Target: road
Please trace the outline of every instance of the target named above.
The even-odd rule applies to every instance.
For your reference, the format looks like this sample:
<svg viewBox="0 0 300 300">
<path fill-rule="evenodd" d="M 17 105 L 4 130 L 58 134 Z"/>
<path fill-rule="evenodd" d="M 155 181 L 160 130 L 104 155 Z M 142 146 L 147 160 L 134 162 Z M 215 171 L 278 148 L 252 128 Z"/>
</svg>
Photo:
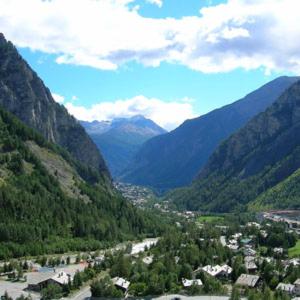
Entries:
<svg viewBox="0 0 300 300">
<path fill-rule="evenodd" d="M 161 296 L 156 298 L 152 298 L 152 299 L 161 300 L 171 300 L 175 298 L 179 298 L 182 300 L 227 300 L 230 298 L 227 296 L 185 296 L 179 295 L 173 294 L 175 295 L 169 295 Z M 78 294 L 74 295 L 70 298 L 67 299 L 78 300 L 86 300 L 90 299 L 91 295 L 89 288 L 89 287 L 84 288 L 86 289 L 81 290 Z M 138 298 L 142 300 L 144 298 Z"/>
<path fill-rule="evenodd" d="M 168 295 L 166 296 L 162 296 L 157 298 L 153 298 L 153 299 L 162 300 L 170 300 L 175 298 L 179 298 L 182 300 L 227 300 L 230 298 L 227 296 L 191 296 L 173 295 Z"/>
<path fill-rule="evenodd" d="M 86 300 L 90 299 L 91 295 L 90 288 L 90 286 L 85 286 L 87 287 L 82 288 L 79 292 L 67 298 L 63 298 L 65 299 L 80 300 Z"/>
</svg>

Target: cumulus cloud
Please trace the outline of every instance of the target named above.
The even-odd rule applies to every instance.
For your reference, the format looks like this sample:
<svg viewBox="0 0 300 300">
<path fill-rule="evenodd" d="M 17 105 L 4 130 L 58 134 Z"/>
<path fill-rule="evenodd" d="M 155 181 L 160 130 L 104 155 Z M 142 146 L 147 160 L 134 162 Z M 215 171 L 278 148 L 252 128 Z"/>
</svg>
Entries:
<svg viewBox="0 0 300 300">
<path fill-rule="evenodd" d="M 58 103 L 60 103 L 60 104 L 64 102 L 65 99 L 64 96 L 54 93 L 52 93 L 52 96 L 54 100 Z"/>
<path fill-rule="evenodd" d="M 172 130 L 186 120 L 196 116 L 192 105 L 181 101 L 167 102 L 154 98 L 149 98 L 141 95 L 130 99 L 121 100 L 117 100 L 113 102 L 103 102 L 95 104 L 88 108 L 82 106 L 74 105 L 74 103 L 69 102 L 65 104 L 65 106 L 69 112 L 79 120 L 90 121 L 96 120 L 100 121 L 105 120 L 110 120 L 121 117 L 131 117 L 137 115 L 142 115 L 152 120 L 167 130 Z"/>
<path fill-rule="evenodd" d="M 57 55 L 56 62 L 60 64 L 70 64 L 90 66 L 98 69 L 115 70 L 123 64 L 133 61 L 149 66 L 155 67 L 164 62 L 180 64 L 197 71 L 208 73 L 221 72 L 228 72 L 241 67 L 247 70 L 261 68 L 267 70 L 300 72 L 300 43 L 299 0 L 229 0 L 223 4 L 203 8 L 194 16 L 184 17 L 180 19 L 166 18 L 157 19 L 140 16 L 138 6 L 134 6 L 135 0 L 53 0 L 49 1 L 35 0 L 0 0 L 0 28 L 16 45 Z M 162 2 L 158 0 L 148 0 L 160 6 Z"/>
</svg>

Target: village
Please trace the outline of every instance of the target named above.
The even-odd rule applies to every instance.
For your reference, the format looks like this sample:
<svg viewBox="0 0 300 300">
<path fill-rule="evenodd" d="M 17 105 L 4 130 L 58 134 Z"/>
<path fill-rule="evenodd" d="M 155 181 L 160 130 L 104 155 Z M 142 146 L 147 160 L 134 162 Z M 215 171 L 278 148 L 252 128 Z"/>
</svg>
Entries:
<svg viewBox="0 0 300 300">
<path fill-rule="evenodd" d="M 22 295 L 31 299 L 47 299 L 47 293 L 53 286 L 57 286 L 60 294 L 58 298 L 77 299 L 84 299 L 92 296 L 99 297 L 104 295 L 92 283 L 98 279 L 97 285 L 109 275 L 109 281 L 122 298 L 141 297 L 150 291 L 146 289 L 144 279 L 135 272 L 143 272 L 151 279 L 156 271 L 160 277 L 162 270 L 157 271 L 158 265 L 162 268 L 168 264 L 176 276 L 169 284 L 153 286 L 153 295 L 172 294 L 178 293 L 187 297 L 197 295 L 214 295 L 224 297 L 228 299 L 237 291 L 241 297 L 255 292 L 259 293 L 267 287 L 280 298 L 273 299 L 299 299 L 300 293 L 300 263 L 299 254 L 292 252 L 298 240 L 298 227 L 287 220 L 265 214 L 259 220 L 251 221 L 240 224 L 234 223 L 226 224 L 226 218 L 218 216 L 198 216 L 182 213 L 180 222 L 176 222 L 176 227 L 179 232 L 172 236 L 146 240 L 142 242 L 121 244 L 110 250 L 42 258 L 4 262 L 0 263 L 0 293 L 3 299 L 22 299 Z M 170 255 L 174 261 L 170 262 Z M 123 270 L 125 265 L 128 270 Z"/>
<path fill-rule="evenodd" d="M 227 225 L 224 219 L 220 217 L 204 216 L 196 218 L 194 223 L 197 229 L 197 239 L 188 233 L 180 234 L 181 243 L 176 245 L 169 253 L 174 255 L 172 264 L 179 270 L 177 279 L 172 291 L 188 296 L 209 294 L 214 295 L 222 295 L 227 299 L 237 290 L 240 295 L 244 295 L 250 291 L 261 291 L 267 286 L 275 293 L 293 299 L 300 295 L 300 262 L 299 255 L 291 255 L 291 246 L 297 243 L 298 231 L 297 223 L 293 223 L 266 213 L 259 221 L 251 221 L 241 225 L 235 224 Z M 150 275 L 156 263 L 165 263 L 168 252 L 162 251 L 166 241 L 162 239 L 152 239 L 132 244 L 128 243 L 120 245 L 111 250 L 89 253 L 82 253 L 43 258 L 4 262 L 0 263 L 0 291 L 1 299 L 22 299 L 26 297 L 30 299 L 47 299 L 46 291 L 50 287 L 57 286 L 61 297 L 72 299 L 85 299 L 81 297 L 102 296 L 93 294 L 92 281 L 106 274 L 115 275 L 110 277 L 110 281 L 117 290 L 121 292 L 122 298 L 129 298 L 143 295 L 137 288 L 143 283 L 136 279 L 132 280 L 132 273 L 135 267 L 145 268 Z M 188 214 L 182 214 L 182 222 L 177 222 L 177 227 L 184 227 L 192 223 L 192 216 Z M 112 273 L 112 270 L 126 260 L 126 265 L 132 272 L 120 271 L 118 266 Z M 199 248 L 191 257 L 185 257 L 185 252 L 189 253 L 195 244 Z M 153 290 L 154 294 L 168 294 L 166 287 L 160 291 Z M 203 253 L 203 247 L 208 250 Z"/>
</svg>

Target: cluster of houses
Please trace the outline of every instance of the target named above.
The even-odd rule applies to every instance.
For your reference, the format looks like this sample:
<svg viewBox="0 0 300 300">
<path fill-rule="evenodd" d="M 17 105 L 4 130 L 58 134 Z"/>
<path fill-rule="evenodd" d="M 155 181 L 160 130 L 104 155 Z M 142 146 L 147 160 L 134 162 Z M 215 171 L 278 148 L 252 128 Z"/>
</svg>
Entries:
<svg viewBox="0 0 300 300">
<path fill-rule="evenodd" d="M 265 212 L 262 214 L 262 218 L 273 222 L 282 222 L 288 225 L 288 227 L 299 235 L 300 235 L 300 230 L 299 211 L 294 211 L 290 210 L 292 211 L 273 211 Z"/>
<path fill-rule="evenodd" d="M 136 206 L 143 208 L 153 196 L 151 191 L 148 188 L 144 187 L 136 186 L 131 184 L 125 183 L 117 182 L 114 184 L 116 189 L 120 191 L 124 197 L 130 201 Z"/>
<path fill-rule="evenodd" d="M 240 287 L 251 288 L 257 288 L 261 285 L 262 281 L 259 275 L 243 274 L 241 274 L 237 280 L 235 284 Z M 298 279 L 293 283 L 295 284 L 283 283 L 279 283 L 277 287 L 276 286 L 276 290 L 280 290 L 290 295 L 291 296 L 299 296 L 300 294 L 300 279 Z"/>
</svg>

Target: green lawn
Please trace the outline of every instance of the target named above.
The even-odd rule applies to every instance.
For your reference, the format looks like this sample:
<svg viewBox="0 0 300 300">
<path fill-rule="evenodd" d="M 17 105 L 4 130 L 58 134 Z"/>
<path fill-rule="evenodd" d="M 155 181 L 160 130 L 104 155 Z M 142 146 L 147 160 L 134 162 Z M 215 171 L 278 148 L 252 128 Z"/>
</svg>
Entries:
<svg viewBox="0 0 300 300">
<path fill-rule="evenodd" d="M 202 216 L 198 217 L 197 221 L 200 222 L 205 222 L 210 223 L 219 221 L 223 221 L 224 219 L 224 217 L 222 216 L 212 216 L 208 215 L 206 216 Z"/>
<path fill-rule="evenodd" d="M 289 249 L 288 252 L 289 257 L 300 257 L 300 240 L 298 240 L 295 246 Z"/>
</svg>

